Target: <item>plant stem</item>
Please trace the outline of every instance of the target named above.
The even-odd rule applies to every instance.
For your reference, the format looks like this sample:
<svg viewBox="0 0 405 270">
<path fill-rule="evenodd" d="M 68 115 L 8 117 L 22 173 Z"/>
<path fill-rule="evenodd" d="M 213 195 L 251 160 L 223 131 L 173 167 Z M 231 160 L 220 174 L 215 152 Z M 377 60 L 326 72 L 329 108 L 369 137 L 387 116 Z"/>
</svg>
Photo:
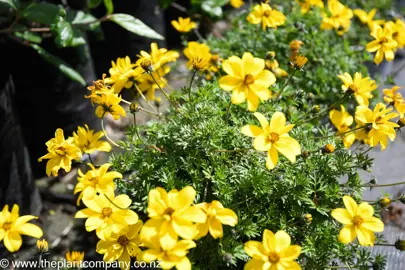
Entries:
<svg viewBox="0 0 405 270">
<path fill-rule="evenodd" d="M 284 91 L 288 85 L 295 74 L 296 73 L 296 69 L 293 70 L 293 71 L 286 82 L 283 86 L 281 90 L 277 93 L 275 98 L 278 100 L 281 99 L 281 95 Z"/>
<path fill-rule="evenodd" d="M 320 139 L 333 137 L 337 136 L 341 136 L 358 130 L 368 127 L 370 125 L 366 125 L 364 126 L 360 126 L 362 127 L 355 128 L 343 133 L 338 133 L 331 135 L 327 136 L 313 137 L 313 139 Z"/>
<path fill-rule="evenodd" d="M 105 194 L 104 195 L 110 203 L 114 205 L 116 207 L 122 210 L 128 210 L 128 208 L 123 208 L 117 205 Z"/>
<path fill-rule="evenodd" d="M 360 153 L 360 154 L 364 154 L 363 155 L 367 153 L 373 149 L 374 149 L 375 146 L 374 146 L 372 147 L 371 147 L 368 149 Z"/>
<path fill-rule="evenodd" d="M 87 153 L 87 154 L 92 165 L 94 165 L 94 163 L 91 157 L 90 153 Z"/>
<path fill-rule="evenodd" d="M 144 143 L 138 132 L 137 123 L 136 117 L 136 113 L 133 113 L 134 121 L 134 126 L 136 134 L 138 138 L 141 142 L 143 145 Z"/>
<path fill-rule="evenodd" d="M 166 98 L 171 104 L 172 106 L 178 110 L 177 106 L 175 105 L 168 95 L 161 87 L 155 78 L 152 73 L 149 73 L 149 74 L 155 83 L 161 91 Z"/>
<path fill-rule="evenodd" d="M 101 126 L 105 136 L 106 136 L 107 140 L 109 140 L 114 146 L 122 148 L 121 146 L 120 146 L 116 143 L 110 138 L 109 137 L 106 131 L 105 132 L 104 123 L 103 119 L 104 119 L 102 116 L 101 122 Z"/>
<path fill-rule="evenodd" d="M 227 150 L 225 149 L 217 149 L 212 151 L 215 152 L 229 152 L 227 153 L 236 152 L 241 152 L 251 150 L 254 148 L 242 148 L 240 149 Z"/>
<path fill-rule="evenodd" d="M 209 182 L 207 179 L 205 182 L 204 192 L 202 201 L 205 202 L 206 200 L 207 195 L 208 191 Z"/>
<path fill-rule="evenodd" d="M 395 247 L 395 245 L 394 244 L 390 244 L 381 243 L 377 244 L 374 244 L 374 246 L 386 246 Z"/>
<path fill-rule="evenodd" d="M 198 71 L 196 70 L 194 70 L 192 74 L 192 75 L 189 86 L 188 91 L 188 97 L 190 103 L 191 101 L 191 90 L 193 81 L 195 76 Z"/>
<path fill-rule="evenodd" d="M 142 97 L 145 101 L 151 108 L 153 110 L 158 114 L 158 113 L 155 109 L 154 107 L 144 95 L 135 82 L 134 81 L 134 85 L 138 92 Z"/>
<path fill-rule="evenodd" d="M 405 182 L 396 182 L 398 183 L 382 184 L 374 184 L 362 185 L 361 187 L 386 187 L 400 185 L 404 185 L 405 183 Z"/>
<path fill-rule="evenodd" d="M 227 108 L 226 115 L 226 121 L 228 121 L 230 112 L 230 109 L 232 105 L 232 101 L 231 99 Z"/>
</svg>

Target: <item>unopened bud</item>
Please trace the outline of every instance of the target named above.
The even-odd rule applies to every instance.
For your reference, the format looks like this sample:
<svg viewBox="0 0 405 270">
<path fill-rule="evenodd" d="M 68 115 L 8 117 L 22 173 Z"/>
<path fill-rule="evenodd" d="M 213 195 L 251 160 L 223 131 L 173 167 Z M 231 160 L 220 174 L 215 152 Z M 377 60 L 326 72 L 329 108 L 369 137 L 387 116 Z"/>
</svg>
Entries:
<svg viewBox="0 0 405 270">
<path fill-rule="evenodd" d="M 211 56 L 211 61 L 215 62 L 219 60 L 219 58 L 220 58 L 218 54 L 215 54 Z"/>
<path fill-rule="evenodd" d="M 400 118 L 397 122 L 397 123 L 400 127 L 400 128 L 405 126 L 405 118 Z"/>
<path fill-rule="evenodd" d="M 304 97 L 305 93 L 306 92 L 301 89 L 300 89 L 296 91 L 296 96 L 297 98 L 301 98 Z"/>
<path fill-rule="evenodd" d="M 151 60 L 147 59 L 143 60 L 140 64 L 140 65 L 144 70 L 145 72 L 150 73 L 153 71 L 153 68 Z"/>
<path fill-rule="evenodd" d="M 322 152 L 325 153 L 333 153 L 335 151 L 335 147 L 331 144 L 327 144 L 322 148 Z"/>
<path fill-rule="evenodd" d="M 308 213 L 309 214 L 304 214 L 303 217 L 304 221 L 308 224 L 309 224 L 311 223 L 313 219 L 312 215 Z"/>
<path fill-rule="evenodd" d="M 395 243 L 396 250 L 397 249 L 401 251 L 405 251 L 405 240 L 397 240 Z"/>
<path fill-rule="evenodd" d="M 40 240 L 37 240 L 37 251 L 40 253 L 44 253 L 48 251 L 48 242 L 44 239 Z"/>
<path fill-rule="evenodd" d="M 214 77 L 210 74 L 207 74 L 205 77 L 205 78 L 207 81 L 211 81 L 213 78 Z"/>
<path fill-rule="evenodd" d="M 311 108 L 311 112 L 315 112 L 316 113 L 320 111 L 320 106 L 319 105 L 315 105 Z"/>
<path fill-rule="evenodd" d="M 405 194 L 401 195 L 401 197 L 399 199 L 400 202 L 404 204 L 405 204 Z"/>
<path fill-rule="evenodd" d="M 156 107 L 160 107 L 162 103 L 162 101 L 160 97 L 156 97 L 154 103 Z"/>
<path fill-rule="evenodd" d="M 303 151 L 302 154 L 303 159 L 304 158 L 308 158 L 310 156 L 310 152 L 308 151 Z"/>
<path fill-rule="evenodd" d="M 380 207 L 385 208 L 389 207 L 391 203 L 391 199 L 387 197 L 382 197 L 384 198 L 381 198 L 378 202 L 380 206 Z"/>
<path fill-rule="evenodd" d="M 308 58 L 304 56 L 297 56 L 294 61 L 294 66 L 300 69 L 304 67 L 304 65 L 308 62 Z"/>
<path fill-rule="evenodd" d="M 293 51 L 298 51 L 304 43 L 302 41 L 298 40 L 295 40 L 291 41 L 289 45 L 290 45 L 290 49 Z"/>
<path fill-rule="evenodd" d="M 274 51 L 269 51 L 266 56 L 266 59 L 270 60 L 275 58 L 276 54 Z"/>
<path fill-rule="evenodd" d="M 138 103 L 131 103 L 129 107 L 131 113 L 133 114 L 137 113 L 140 109 Z"/>
</svg>

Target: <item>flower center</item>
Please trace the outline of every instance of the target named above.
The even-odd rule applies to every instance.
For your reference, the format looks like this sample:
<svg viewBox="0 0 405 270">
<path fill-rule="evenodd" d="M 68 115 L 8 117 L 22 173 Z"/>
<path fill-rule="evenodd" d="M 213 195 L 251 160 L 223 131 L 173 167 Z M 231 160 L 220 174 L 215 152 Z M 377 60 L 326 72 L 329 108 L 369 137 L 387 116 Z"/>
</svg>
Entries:
<svg viewBox="0 0 405 270">
<path fill-rule="evenodd" d="M 129 243 L 129 239 L 125 236 L 120 236 L 117 241 L 121 246 L 125 246 Z"/>
<path fill-rule="evenodd" d="M 353 93 L 356 93 L 358 89 L 357 89 L 356 85 L 353 84 L 349 86 L 349 90 Z"/>
<path fill-rule="evenodd" d="M 163 214 L 164 219 L 169 220 L 167 221 L 171 220 L 171 217 L 174 212 L 174 209 L 170 208 L 167 208 Z"/>
<path fill-rule="evenodd" d="M 268 257 L 268 261 L 269 260 L 271 264 L 275 264 L 280 260 L 280 256 L 276 253 L 275 252 L 271 252 Z"/>
<path fill-rule="evenodd" d="M 55 149 L 55 153 L 60 156 L 62 156 L 66 155 L 66 149 L 62 146 L 59 147 Z"/>
<path fill-rule="evenodd" d="M 102 214 L 103 218 L 107 218 L 110 217 L 113 211 L 112 210 L 110 207 L 106 207 L 102 209 Z"/>
<path fill-rule="evenodd" d="M 363 218 L 362 218 L 359 216 L 355 216 L 352 221 L 354 225 L 358 227 L 359 226 L 364 222 Z"/>
<path fill-rule="evenodd" d="M 271 11 L 269 10 L 265 10 L 267 11 L 264 11 L 263 15 L 266 17 L 269 17 L 271 13 Z"/>
<path fill-rule="evenodd" d="M 244 79 L 244 84 L 246 85 L 253 84 L 254 82 L 254 76 L 250 74 L 247 74 Z"/>
<path fill-rule="evenodd" d="M 380 40 L 380 44 L 387 43 L 388 41 L 389 40 L 385 37 L 382 37 Z"/>
<path fill-rule="evenodd" d="M 3 224 L 3 228 L 6 232 L 7 231 L 11 229 L 12 222 L 6 222 Z"/>
<path fill-rule="evenodd" d="M 384 122 L 384 118 L 382 116 L 378 116 L 375 120 L 375 123 L 378 124 L 383 124 Z"/>
<path fill-rule="evenodd" d="M 269 135 L 269 141 L 272 143 L 274 143 L 278 141 L 279 139 L 279 135 L 277 133 L 271 132 Z"/>
</svg>

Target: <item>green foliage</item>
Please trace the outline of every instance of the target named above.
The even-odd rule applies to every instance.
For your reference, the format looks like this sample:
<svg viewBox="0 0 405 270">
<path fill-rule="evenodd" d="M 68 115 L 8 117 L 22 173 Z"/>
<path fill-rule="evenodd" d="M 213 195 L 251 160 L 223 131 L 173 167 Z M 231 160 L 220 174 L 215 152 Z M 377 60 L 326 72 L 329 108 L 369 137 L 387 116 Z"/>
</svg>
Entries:
<svg viewBox="0 0 405 270">
<path fill-rule="evenodd" d="M 28 6 L 28 7 L 23 10 L 22 15 L 23 18 L 30 21 L 48 25 L 55 23 L 61 19 L 66 15 L 66 11 L 63 8 L 53 4 L 45 3 L 35 3 Z"/>
</svg>

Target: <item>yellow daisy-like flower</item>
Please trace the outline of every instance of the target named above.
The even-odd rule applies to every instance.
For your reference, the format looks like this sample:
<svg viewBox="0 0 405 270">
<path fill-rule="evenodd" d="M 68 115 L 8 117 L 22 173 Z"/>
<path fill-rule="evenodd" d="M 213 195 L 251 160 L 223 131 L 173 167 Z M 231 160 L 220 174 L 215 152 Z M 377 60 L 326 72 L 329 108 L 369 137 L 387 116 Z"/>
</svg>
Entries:
<svg viewBox="0 0 405 270">
<path fill-rule="evenodd" d="M 9 252 L 15 252 L 19 250 L 22 244 L 22 240 L 21 235 L 25 235 L 33 237 L 38 238 L 42 237 L 43 233 L 42 229 L 36 225 L 29 223 L 28 222 L 34 219 L 37 219 L 38 217 L 30 215 L 19 216 L 19 205 L 14 204 L 10 213 L 8 205 L 5 205 L 3 209 L 0 213 L 0 241 L 3 241 L 4 245 Z"/>
<path fill-rule="evenodd" d="M 232 7 L 237 9 L 241 7 L 245 4 L 243 0 L 230 0 L 229 3 Z"/>
<path fill-rule="evenodd" d="M 263 242 L 253 241 L 249 241 L 245 243 L 244 248 L 245 251 L 252 259 L 247 262 L 243 270 L 256 270 L 260 269 L 273 270 L 279 269 L 292 270 L 301 270 L 300 266 L 297 262 L 293 261 L 298 258 L 301 252 L 301 247 L 298 245 L 291 245 L 291 237 L 283 230 L 278 231 L 274 234 L 272 231 L 265 229 L 263 235 Z"/>
<path fill-rule="evenodd" d="M 346 72 L 342 75 L 337 76 L 343 81 L 342 89 L 345 91 L 349 91 L 354 94 L 355 98 L 359 105 L 364 105 L 368 106 L 369 102 L 369 99 L 374 96 L 370 93 L 378 88 L 376 82 L 369 77 L 365 77 L 363 78 L 361 73 L 357 72 L 355 73 L 353 78 L 349 73 Z"/>
<path fill-rule="evenodd" d="M 359 206 L 354 199 L 349 196 L 344 196 L 343 201 L 346 209 L 342 208 L 334 209 L 331 214 L 335 219 L 344 225 L 339 234 L 338 238 L 341 243 L 346 244 L 350 243 L 357 237 L 360 245 L 365 246 L 374 246 L 375 237 L 374 232 L 382 232 L 384 229 L 384 224 L 380 219 L 373 217 L 374 211 L 373 207 L 366 202 L 362 202 Z"/>
<path fill-rule="evenodd" d="M 322 14 L 323 20 L 320 28 L 326 30 L 330 30 L 335 29 L 339 35 L 343 35 L 344 33 L 348 31 L 351 24 L 351 19 L 353 16 L 352 10 L 341 3 L 337 0 L 328 0 L 328 8 L 331 15 L 330 18 L 327 13 L 323 12 Z"/>
<path fill-rule="evenodd" d="M 74 251 L 70 251 L 65 254 L 66 260 L 68 262 L 74 267 L 79 267 L 81 263 L 84 259 L 84 252 Z"/>
<path fill-rule="evenodd" d="M 350 131 L 350 127 L 353 123 L 354 120 L 352 115 L 346 111 L 345 107 L 342 105 L 340 105 L 341 109 L 341 111 L 336 110 L 334 109 L 330 111 L 329 116 L 332 123 L 337 129 L 338 130 L 338 134 L 341 133 L 345 133 Z M 346 133 L 348 134 L 341 135 L 344 145 L 346 148 L 350 148 L 350 147 L 354 142 L 356 138 L 354 133 Z"/>
<path fill-rule="evenodd" d="M 127 195 L 123 194 L 115 197 L 113 193 L 106 193 L 97 195 L 90 199 L 83 197 L 82 201 L 87 208 L 81 210 L 76 213 L 75 218 L 86 218 L 85 227 L 88 232 L 95 230 L 98 237 L 103 240 L 108 240 L 112 233 L 118 233 L 120 229 L 128 225 L 136 224 L 138 221 L 138 216 L 133 210 L 126 209 L 131 205 L 132 201 Z"/>
<path fill-rule="evenodd" d="M 286 125 L 286 119 L 284 114 L 280 112 L 274 113 L 269 123 L 263 114 L 255 112 L 254 115 L 259 120 L 261 127 L 253 125 L 247 125 L 242 127 L 241 131 L 245 136 L 254 137 L 253 145 L 256 150 L 263 151 L 267 151 L 268 153 L 266 164 L 267 169 L 271 170 L 277 165 L 278 159 L 278 151 L 289 160 L 292 162 L 296 162 L 296 156 L 301 154 L 301 147 L 299 143 L 288 135 L 288 132 L 295 126 L 292 124 Z"/>
<path fill-rule="evenodd" d="M 159 261 L 161 269 L 171 269 L 174 267 L 179 270 L 191 270 L 191 263 L 187 257 L 186 257 L 190 249 L 196 247 L 196 243 L 191 240 L 181 240 L 176 242 L 173 247 L 167 248 L 163 248 L 159 246 L 159 241 L 157 236 L 155 241 L 148 242 L 144 244 L 150 249 L 144 250 L 140 258 L 141 259 L 146 262 Z"/>
<path fill-rule="evenodd" d="M 394 60 L 394 51 L 397 49 L 398 43 L 394 40 L 392 35 L 393 33 L 392 24 L 385 24 L 383 29 L 381 26 L 374 24 L 373 29 L 370 35 L 376 40 L 369 42 L 366 46 L 367 52 L 376 52 L 374 59 L 374 63 L 379 64 L 384 60 L 384 56 L 388 62 Z"/>
<path fill-rule="evenodd" d="M 75 187 L 74 194 L 80 193 L 77 202 L 78 206 L 83 197 L 89 200 L 93 199 L 97 194 L 109 194 L 113 193 L 115 188 L 114 179 L 121 179 L 123 175 L 117 172 L 113 171 L 108 172 L 108 168 L 112 165 L 107 163 L 96 169 L 90 162 L 89 165 L 91 169 L 84 174 L 79 168 L 78 173 L 78 182 Z"/>
<path fill-rule="evenodd" d="M 373 20 L 375 15 L 377 11 L 377 9 L 373 8 L 368 14 L 366 11 L 359 9 L 355 9 L 353 13 L 357 16 L 362 23 L 363 24 L 368 25 L 369 29 L 372 30 L 374 24 L 378 24 L 379 25 L 384 24 L 385 21 L 383 20 Z"/>
<path fill-rule="evenodd" d="M 133 68 L 135 67 L 135 64 L 132 64 L 130 59 L 127 55 L 125 58 L 118 58 L 116 62 L 111 61 L 112 66 L 109 70 L 110 77 L 105 79 L 104 82 L 107 84 L 112 85 L 115 93 L 119 93 L 124 88 L 130 89 L 133 85 L 132 79 L 138 75 Z"/>
<path fill-rule="evenodd" d="M 170 250 L 175 247 L 179 236 L 185 239 L 190 240 L 194 238 L 197 232 L 194 222 L 199 223 L 205 223 L 207 218 L 207 217 L 203 210 L 197 207 L 192 205 L 196 192 L 193 187 L 188 186 L 179 191 L 175 189 L 171 190 L 168 194 L 163 188 L 158 187 L 150 191 L 148 197 L 148 206 L 147 211 L 150 219 L 146 222 L 141 231 L 141 242 L 146 243 L 153 242 L 156 234 L 158 235 L 158 242 L 164 250 Z"/>
<path fill-rule="evenodd" d="M 49 248 L 48 242 L 44 239 L 40 240 L 37 240 L 36 244 L 37 246 L 37 251 L 40 253 L 44 253 L 48 252 Z"/>
<path fill-rule="evenodd" d="M 114 119 L 117 120 L 122 116 L 125 117 L 126 113 L 122 106 L 119 105 L 122 99 L 121 97 L 114 93 L 110 92 L 106 93 L 104 93 L 100 95 L 92 95 L 88 96 L 88 98 L 92 98 L 97 105 L 98 103 L 98 107 L 97 107 L 95 112 L 97 116 L 97 117 L 102 118 L 108 114 L 111 114 Z"/>
<path fill-rule="evenodd" d="M 237 215 L 230 209 L 222 207 L 224 206 L 218 201 L 215 200 L 210 203 L 206 203 L 206 202 L 195 205 L 203 210 L 207 215 L 207 220 L 205 223 L 197 224 L 198 235 L 193 239 L 199 239 L 202 237 L 206 236 L 209 232 L 214 239 L 221 238 L 223 237 L 223 231 L 222 224 L 232 226 L 232 227 L 236 225 L 238 221 Z"/>
<path fill-rule="evenodd" d="M 232 56 L 223 62 L 222 67 L 223 69 L 228 75 L 221 77 L 219 81 L 219 86 L 226 91 L 232 91 L 232 95 L 231 99 L 233 104 L 239 104 L 244 102 L 247 100 L 249 111 L 256 111 L 259 105 L 259 100 L 265 101 L 271 97 L 271 93 L 269 87 L 276 82 L 276 78 L 273 73 L 265 69 L 265 60 L 258 58 L 254 58 L 251 53 L 244 53 L 242 59 L 236 56 Z"/>
<path fill-rule="evenodd" d="M 162 67 L 166 64 L 170 62 L 174 62 L 179 58 L 179 54 L 178 52 L 173 50 L 169 50 L 165 48 L 158 48 L 158 47 L 157 43 L 151 43 L 151 49 L 150 53 L 143 51 L 140 52 L 139 58 L 136 62 L 136 66 L 139 67 L 143 61 L 148 60 L 150 60 L 152 65 L 153 69 L 156 70 Z M 170 70 L 169 68 L 168 73 Z M 141 73 L 143 72 L 142 70 Z"/>
<path fill-rule="evenodd" d="M 106 74 L 102 74 L 102 79 L 95 81 L 92 86 L 87 87 L 88 90 L 91 91 L 91 95 L 93 96 L 100 95 L 104 93 L 110 92 L 114 92 L 114 90 L 113 88 L 108 86 L 105 82 Z M 92 97 L 91 100 L 93 104 L 94 102 L 93 98 Z"/>
<path fill-rule="evenodd" d="M 388 27 L 392 29 L 392 38 L 397 42 L 398 46 L 400 49 L 404 48 L 405 44 L 405 24 L 402 20 L 398 19 L 394 22 L 390 21 L 385 24 L 387 24 L 390 26 Z"/>
<path fill-rule="evenodd" d="M 142 92 L 146 92 L 147 98 L 149 100 L 154 101 L 155 99 L 155 93 L 156 89 L 159 89 L 159 85 L 162 89 L 163 88 L 168 84 L 167 79 L 163 77 L 168 74 L 170 70 L 170 68 L 166 66 L 165 66 L 156 70 L 151 73 L 152 75 L 158 83 L 157 85 L 155 81 L 154 81 L 150 74 L 144 74 L 138 77 L 137 80 L 137 85 L 140 91 Z"/>
<path fill-rule="evenodd" d="M 179 32 L 184 33 L 186 33 L 190 31 L 195 28 L 197 26 L 195 22 L 191 21 L 191 20 L 189 17 L 185 18 L 180 17 L 179 16 L 178 21 L 174 20 L 171 21 L 172 26 Z"/>
<path fill-rule="evenodd" d="M 92 153 L 96 151 L 101 151 L 108 152 L 112 150 L 111 146 L 108 142 L 104 141 L 100 141 L 99 139 L 104 136 L 104 132 L 102 131 L 101 131 L 94 133 L 94 130 L 89 130 L 88 126 L 86 124 L 85 127 L 80 127 L 79 125 L 77 133 L 73 131 L 73 136 L 75 145 L 79 147 L 83 154 L 84 153 Z"/>
<path fill-rule="evenodd" d="M 384 101 L 389 104 L 393 104 L 395 103 L 396 93 L 401 87 L 397 86 L 395 86 L 390 89 L 384 89 L 383 91 L 384 97 Z"/>
<path fill-rule="evenodd" d="M 71 169 L 72 160 L 76 160 L 80 159 L 82 155 L 81 151 L 74 143 L 72 138 L 65 140 L 63 130 L 58 128 L 55 133 L 55 138 L 50 139 L 46 144 L 48 152 L 47 154 L 39 158 L 38 161 L 40 162 L 44 159 L 49 159 L 46 165 L 46 173 L 49 177 L 52 173 L 53 176 L 57 176 L 59 169 L 63 169 L 68 173 Z"/>
<path fill-rule="evenodd" d="M 300 5 L 301 9 L 301 13 L 305 14 L 306 13 L 310 10 L 311 7 L 317 7 L 323 9 L 324 7 L 324 5 L 323 0 L 296 0 L 296 2 Z"/>
<path fill-rule="evenodd" d="M 103 260 L 109 262 L 118 261 L 121 269 L 125 270 L 130 269 L 131 263 L 131 257 L 136 257 L 142 253 L 139 247 L 141 243 L 139 239 L 139 232 L 143 224 L 144 223 L 140 220 L 133 225 L 127 226 L 122 229 L 117 233 L 113 233 L 109 238 L 105 240 L 101 240 L 97 243 L 96 250 L 99 254 L 104 254 Z"/>
<path fill-rule="evenodd" d="M 366 106 L 357 106 L 355 115 L 356 121 L 360 126 L 371 125 L 367 135 L 369 139 L 369 144 L 373 147 L 380 143 L 382 150 L 386 148 L 388 141 L 387 136 L 392 142 L 396 136 L 396 132 L 394 128 L 399 127 L 399 125 L 393 122 L 389 121 L 390 120 L 397 117 L 399 115 L 396 113 L 392 113 L 393 108 L 386 108 L 386 105 L 382 103 L 378 103 L 375 107 L 373 111 Z"/>
<path fill-rule="evenodd" d="M 253 11 L 248 15 L 247 19 L 249 23 L 254 24 L 261 24 L 264 31 L 268 28 L 276 28 L 279 26 L 284 24 L 286 20 L 286 18 L 282 12 L 281 14 L 281 12 L 271 8 L 269 4 L 265 3 L 260 3 L 254 7 Z"/>
<path fill-rule="evenodd" d="M 197 42 L 191 41 L 193 42 L 188 42 L 187 46 L 184 50 L 184 54 L 188 59 L 187 66 L 189 69 L 193 69 L 193 61 L 198 58 L 201 59 L 205 59 L 206 61 L 210 61 L 212 57 L 212 55 L 210 52 L 210 48 L 204 43 L 200 44 Z"/>
</svg>

